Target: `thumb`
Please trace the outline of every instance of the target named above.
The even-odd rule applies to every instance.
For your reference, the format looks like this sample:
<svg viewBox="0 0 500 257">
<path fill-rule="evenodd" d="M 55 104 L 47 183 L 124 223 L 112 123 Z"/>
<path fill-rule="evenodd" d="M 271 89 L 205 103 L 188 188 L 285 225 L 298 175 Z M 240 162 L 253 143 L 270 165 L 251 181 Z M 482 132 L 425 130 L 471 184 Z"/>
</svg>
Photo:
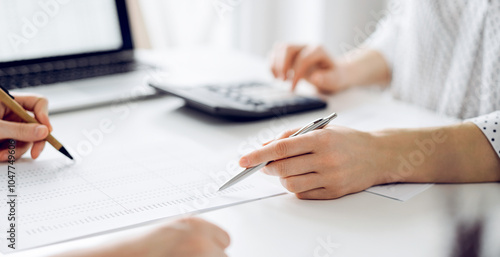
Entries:
<svg viewBox="0 0 500 257">
<path fill-rule="evenodd" d="M 39 124 L 33 123 L 24 123 L 12 122 L 0 120 L 0 139 L 13 139 L 26 142 L 32 142 L 44 140 L 49 134 L 49 130 L 48 130 L 47 126 Z"/>
<path fill-rule="evenodd" d="M 309 82 L 316 86 L 319 89 L 323 91 L 332 92 L 338 90 L 338 74 L 333 70 L 318 70 L 313 72 L 310 76 L 310 80 Z"/>
</svg>

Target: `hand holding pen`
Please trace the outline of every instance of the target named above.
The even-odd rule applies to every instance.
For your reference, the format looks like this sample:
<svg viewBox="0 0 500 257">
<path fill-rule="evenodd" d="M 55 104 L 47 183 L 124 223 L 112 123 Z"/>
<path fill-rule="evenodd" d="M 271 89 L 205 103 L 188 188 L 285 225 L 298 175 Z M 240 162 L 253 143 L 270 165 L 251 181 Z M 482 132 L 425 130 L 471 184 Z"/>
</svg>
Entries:
<svg viewBox="0 0 500 257">
<path fill-rule="evenodd" d="M 332 199 L 341 197 L 345 195 L 361 191 L 374 185 L 389 183 L 394 173 L 393 159 L 397 161 L 397 154 L 391 154 L 394 150 L 393 145 L 398 143 L 388 139 L 387 132 L 366 132 L 339 126 L 325 126 L 324 128 L 314 130 L 299 136 L 291 137 L 297 130 L 288 131 L 279 138 L 256 150 L 243 156 L 240 160 L 240 165 L 247 170 L 262 163 L 269 163 L 261 169 L 264 174 L 279 177 L 281 184 L 289 191 L 293 193 L 300 199 Z"/>
<path fill-rule="evenodd" d="M 241 172 L 234 177 L 223 185 L 220 187 L 219 191 L 223 190 L 243 180 L 252 174 L 261 169 L 272 162 L 277 159 L 272 159 L 273 155 L 269 155 L 264 158 L 272 158 L 269 160 L 260 162 L 253 165 L 249 165 L 248 163 L 242 163 L 243 157 L 240 161 L 240 165 L 247 168 Z M 285 136 L 290 138 L 301 135 L 305 134 L 314 130 L 320 129 L 326 126 L 329 122 L 337 117 L 337 113 L 333 113 L 328 116 L 324 118 L 320 118 L 306 125 L 300 129 Z"/>
<path fill-rule="evenodd" d="M 12 139 L 16 140 L 15 159 L 20 158 L 31 146 L 31 155 L 33 159 L 37 158 L 44 148 L 46 140 L 59 151 L 72 160 L 72 158 L 65 148 L 49 133 L 53 130 L 48 117 L 48 104 L 47 99 L 39 96 L 31 95 L 16 95 L 15 99 L 5 88 L 0 87 L 0 145 L 5 146 L 7 140 Z M 8 150 L 3 147 L 0 151 L 0 162 L 6 161 L 9 155 Z M 26 110 L 33 112 L 34 117 L 27 113 Z"/>
</svg>

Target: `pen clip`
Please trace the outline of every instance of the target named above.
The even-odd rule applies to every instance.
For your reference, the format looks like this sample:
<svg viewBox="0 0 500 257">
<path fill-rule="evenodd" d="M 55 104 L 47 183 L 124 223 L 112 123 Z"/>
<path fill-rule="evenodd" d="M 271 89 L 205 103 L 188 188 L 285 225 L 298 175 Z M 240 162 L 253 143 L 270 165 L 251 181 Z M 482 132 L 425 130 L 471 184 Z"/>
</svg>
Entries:
<svg viewBox="0 0 500 257">
<path fill-rule="evenodd" d="M 293 137 L 307 132 L 311 127 L 315 126 L 320 123 L 323 123 L 312 129 L 318 129 L 322 128 L 327 125 L 330 121 L 337 117 L 337 113 L 333 113 L 328 116 L 324 118 L 320 118 L 308 124 L 300 129 L 290 136 L 291 137 Z"/>
<path fill-rule="evenodd" d="M 0 88 L 8 95 L 13 99 L 15 99 L 10 93 L 7 89 L 0 85 Z"/>
<path fill-rule="evenodd" d="M 304 131 L 318 123 L 322 122 L 324 119 L 322 118 L 320 118 L 306 125 L 300 129 L 290 136 L 291 137 L 293 137 L 299 135 Z"/>
</svg>

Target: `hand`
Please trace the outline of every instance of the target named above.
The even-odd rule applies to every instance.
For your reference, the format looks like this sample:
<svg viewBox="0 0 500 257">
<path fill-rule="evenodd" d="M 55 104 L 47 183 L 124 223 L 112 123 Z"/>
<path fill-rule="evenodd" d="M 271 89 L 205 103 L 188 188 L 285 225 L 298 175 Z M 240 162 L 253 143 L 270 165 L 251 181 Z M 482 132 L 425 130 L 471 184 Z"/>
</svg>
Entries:
<svg viewBox="0 0 500 257">
<path fill-rule="evenodd" d="M 452 183 L 500 181 L 500 159 L 480 129 L 469 122 L 449 126 L 409 129 L 389 129 L 372 132 L 363 132 L 343 127 L 331 126 L 292 138 L 287 137 L 297 130 L 286 132 L 277 139 L 266 144 L 262 148 L 242 157 L 239 164 L 243 167 L 251 167 L 263 162 L 274 161 L 261 170 L 266 174 L 279 176 L 284 187 L 301 199 L 330 199 L 361 191 L 374 185 L 398 182 L 433 183 Z"/>
<path fill-rule="evenodd" d="M 159 257 L 167 256 L 172 257 L 213 257 L 226 256 L 224 249 L 228 247 L 230 242 L 229 235 L 224 231 L 218 227 L 201 219 L 195 218 L 189 218 L 176 221 L 161 228 L 142 238 L 135 240 L 132 243 L 137 250 L 137 254 L 130 256 Z"/>
<path fill-rule="evenodd" d="M 240 166 L 245 167 L 251 167 L 263 162 L 274 161 L 266 166 L 262 171 L 268 175 L 279 176 L 282 184 L 285 188 L 301 199 L 328 199 L 337 198 L 352 193 L 358 192 L 377 184 L 383 183 L 382 173 L 385 169 L 383 159 L 378 153 L 374 143 L 374 139 L 371 134 L 337 126 L 329 126 L 323 129 L 310 132 L 306 134 L 291 138 L 287 138 L 297 130 L 286 132 L 276 140 L 267 144 L 262 148 L 244 156 L 240 160 Z"/>
<path fill-rule="evenodd" d="M 317 87 L 321 91 L 327 93 L 333 93 L 347 88 L 345 77 L 345 70 L 343 66 L 333 61 L 328 55 L 324 48 L 319 46 L 293 45 L 287 44 L 277 44 L 274 48 L 271 57 L 271 70 L 275 78 L 280 78 L 284 80 L 289 79 L 289 72 L 293 70 L 292 87 L 293 91 L 300 79 L 305 79 L 310 83 Z"/>
<path fill-rule="evenodd" d="M 134 257 L 138 256 L 145 257 L 222 257 L 227 256 L 223 250 L 229 246 L 230 240 L 229 235 L 224 231 L 218 227 L 199 218 L 185 218 L 163 226 L 155 230 L 148 234 L 104 248 L 85 251 L 80 251 L 73 253 L 68 253 L 59 256 L 82 257 L 113 257 L 111 256 Z"/>
<path fill-rule="evenodd" d="M 45 145 L 44 139 L 47 137 L 52 129 L 48 116 L 48 103 L 47 99 L 39 96 L 31 95 L 15 95 L 14 93 L 15 100 L 27 110 L 33 112 L 35 117 L 41 124 L 25 123 L 14 113 L 2 103 L 0 105 L 0 161 L 8 161 L 8 151 L 7 147 L 9 138 L 17 140 L 15 158 L 20 158 L 31 146 L 31 155 L 33 159 L 36 159 L 42 151 Z"/>
</svg>

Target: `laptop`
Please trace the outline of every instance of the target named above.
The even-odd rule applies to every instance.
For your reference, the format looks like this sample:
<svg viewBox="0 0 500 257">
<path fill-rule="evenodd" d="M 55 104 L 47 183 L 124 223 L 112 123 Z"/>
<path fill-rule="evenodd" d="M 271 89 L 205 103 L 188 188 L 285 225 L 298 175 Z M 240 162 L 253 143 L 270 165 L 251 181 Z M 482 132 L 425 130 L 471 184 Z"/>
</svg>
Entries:
<svg viewBox="0 0 500 257">
<path fill-rule="evenodd" d="M 57 113 L 133 99 L 146 98 L 156 95 L 156 91 L 147 85 L 146 81 L 154 68 L 136 61 L 125 0 L 26 0 L 20 1 L 0 0 L 0 84 L 14 92 L 27 92 L 41 94 L 49 99 L 49 113 Z"/>
<path fill-rule="evenodd" d="M 49 99 L 49 110 L 51 114 L 113 103 L 152 97 L 164 92 L 184 99 L 187 106 L 214 116 L 218 116 L 235 120 L 250 120 L 268 118 L 317 109 L 324 108 L 327 103 L 316 97 L 290 94 L 289 90 L 258 81 L 244 81 L 227 85 L 218 84 L 189 87 L 172 83 L 168 80 L 163 80 L 158 69 L 136 61 L 125 0 L 0 0 L 0 85 L 14 92 L 25 92 L 42 94 Z"/>
</svg>

